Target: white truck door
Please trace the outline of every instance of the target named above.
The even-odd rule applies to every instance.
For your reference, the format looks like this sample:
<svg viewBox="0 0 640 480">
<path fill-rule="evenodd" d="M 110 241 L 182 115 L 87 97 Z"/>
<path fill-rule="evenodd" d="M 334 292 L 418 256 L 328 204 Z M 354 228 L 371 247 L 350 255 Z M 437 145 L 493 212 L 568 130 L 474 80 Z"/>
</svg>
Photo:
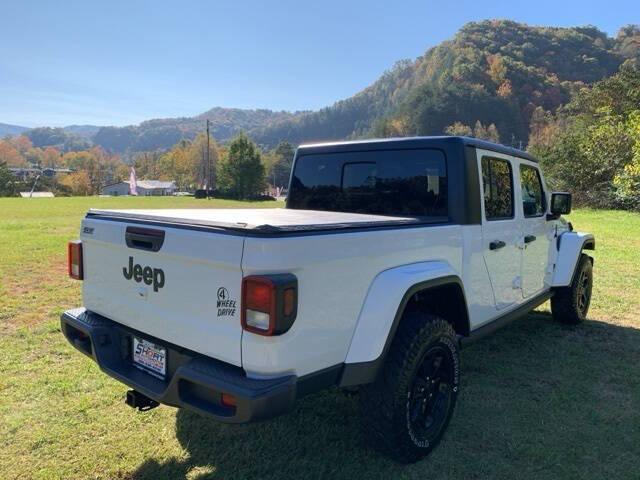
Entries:
<svg viewBox="0 0 640 480">
<path fill-rule="evenodd" d="M 517 216 L 515 207 L 514 168 L 511 157 L 487 151 L 478 150 L 478 157 L 482 187 L 482 199 L 483 221 L 482 226 L 484 259 L 486 264 L 494 294 L 497 309 L 502 309 L 522 300 L 520 271 L 522 254 L 521 244 L 522 240 L 520 220 Z"/>
<path fill-rule="evenodd" d="M 526 298 L 542 291 L 545 286 L 545 276 L 552 273 L 547 270 L 549 263 L 549 253 L 552 232 L 546 219 L 547 201 L 539 168 L 532 162 L 520 161 L 519 166 L 519 177 L 523 217 L 522 224 L 523 244 L 522 289 L 523 297 Z"/>
</svg>

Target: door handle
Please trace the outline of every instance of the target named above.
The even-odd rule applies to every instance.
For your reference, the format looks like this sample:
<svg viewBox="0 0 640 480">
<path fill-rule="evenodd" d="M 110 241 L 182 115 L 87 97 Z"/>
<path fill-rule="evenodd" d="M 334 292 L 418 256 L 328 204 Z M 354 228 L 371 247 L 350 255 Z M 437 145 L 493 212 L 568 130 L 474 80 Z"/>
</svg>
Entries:
<svg viewBox="0 0 640 480">
<path fill-rule="evenodd" d="M 536 236 L 534 235 L 526 235 L 524 238 L 524 242 L 525 244 L 530 243 L 536 240 Z"/>
<path fill-rule="evenodd" d="M 499 240 L 495 240 L 495 241 L 490 242 L 489 246 L 490 250 L 497 250 L 502 248 L 506 246 L 506 243 L 503 241 Z"/>
<path fill-rule="evenodd" d="M 163 244 L 165 236 L 165 232 L 162 230 L 143 228 L 128 226 L 125 232 L 125 240 L 128 247 L 155 252 L 159 251 Z"/>
</svg>

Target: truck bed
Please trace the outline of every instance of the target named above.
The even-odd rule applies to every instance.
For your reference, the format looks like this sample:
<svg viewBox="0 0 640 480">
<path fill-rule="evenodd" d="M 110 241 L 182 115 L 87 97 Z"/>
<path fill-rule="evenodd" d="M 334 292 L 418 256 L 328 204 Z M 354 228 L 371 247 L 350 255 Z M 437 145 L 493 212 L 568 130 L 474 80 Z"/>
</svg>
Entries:
<svg viewBox="0 0 640 480">
<path fill-rule="evenodd" d="M 156 224 L 170 226 L 187 226 L 237 231 L 256 234 L 266 234 L 356 228 L 377 227 L 429 223 L 436 221 L 446 221 L 446 219 L 426 219 L 414 217 L 389 216 L 308 210 L 299 210 L 280 208 L 266 209 L 141 209 L 109 210 L 91 209 L 86 217 L 137 223 Z"/>
</svg>

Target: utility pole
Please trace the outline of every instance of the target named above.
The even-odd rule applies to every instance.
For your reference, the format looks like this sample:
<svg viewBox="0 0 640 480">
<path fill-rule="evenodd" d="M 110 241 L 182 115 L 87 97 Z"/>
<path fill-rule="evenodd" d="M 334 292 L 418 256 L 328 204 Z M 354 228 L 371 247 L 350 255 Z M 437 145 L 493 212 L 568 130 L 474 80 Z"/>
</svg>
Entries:
<svg viewBox="0 0 640 480">
<path fill-rule="evenodd" d="M 201 147 L 202 158 L 201 167 L 202 169 L 201 174 L 202 174 L 200 186 L 202 187 L 205 182 L 206 182 L 207 174 L 206 158 L 204 149 L 201 144 Z"/>
<path fill-rule="evenodd" d="M 212 170 L 210 162 L 210 155 L 209 134 L 209 130 L 210 122 L 208 118 L 206 121 L 207 147 L 207 165 L 208 169 L 207 190 L 208 190 L 207 195 L 210 196 L 212 175 Z"/>
</svg>

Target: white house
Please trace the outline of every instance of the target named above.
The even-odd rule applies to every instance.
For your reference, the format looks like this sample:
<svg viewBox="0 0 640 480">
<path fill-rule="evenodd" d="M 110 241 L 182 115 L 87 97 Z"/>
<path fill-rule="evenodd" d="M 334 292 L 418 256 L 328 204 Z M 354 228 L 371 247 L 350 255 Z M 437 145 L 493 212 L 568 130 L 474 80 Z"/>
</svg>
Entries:
<svg viewBox="0 0 640 480">
<path fill-rule="evenodd" d="M 175 183 L 153 180 L 139 180 L 137 183 L 137 192 L 138 196 L 172 196 L 176 189 Z M 123 181 L 102 187 L 100 191 L 101 195 L 108 195 L 117 196 L 130 194 L 130 181 Z"/>
</svg>

